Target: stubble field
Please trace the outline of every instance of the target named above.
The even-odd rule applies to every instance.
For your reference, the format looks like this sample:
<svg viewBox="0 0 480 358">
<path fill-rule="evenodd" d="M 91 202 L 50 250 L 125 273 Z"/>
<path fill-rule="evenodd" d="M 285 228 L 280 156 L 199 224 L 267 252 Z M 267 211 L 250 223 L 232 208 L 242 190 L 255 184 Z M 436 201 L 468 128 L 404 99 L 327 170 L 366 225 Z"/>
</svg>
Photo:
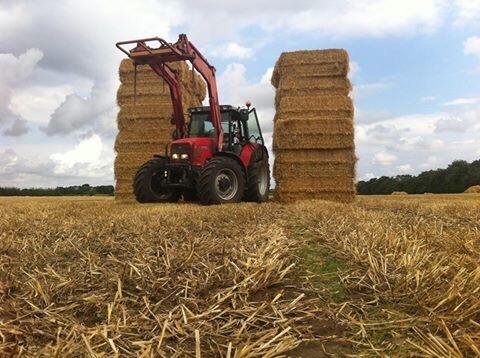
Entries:
<svg viewBox="0 0 480 358">
<path fill-rule="evenodd" d="M 358 197 L 356 203 L 348 205 L 309 200 L 293 204 L 245 204 L 205 207 L 191 204 L 161 205 L 118 204 L 109 198 L 0 198 L 0 356 L 66 356 L 265 357 L 288 356 L 302 357 L 341 356 L 411 356 L 464 357 L 480 355 L 480 196 L 473 195 L 442 195 Z"/>
</svg>

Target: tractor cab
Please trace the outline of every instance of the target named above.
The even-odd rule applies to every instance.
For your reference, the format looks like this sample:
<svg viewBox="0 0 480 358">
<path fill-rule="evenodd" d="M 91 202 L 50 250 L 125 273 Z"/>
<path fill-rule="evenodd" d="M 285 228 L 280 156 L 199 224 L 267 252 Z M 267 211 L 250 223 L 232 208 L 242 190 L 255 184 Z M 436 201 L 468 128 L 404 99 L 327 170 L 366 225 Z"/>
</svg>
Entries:
<svg viewBox="0 0 480 358">
<path fill-rule="evenodd" d="M 264 145 L 263 137 L 259 126 L 257 114 L 255 109 L 233 107 L 229 105 L 220 105 L 221 117 L 221 125 L 223 129 L 223 150 L 231 152 L 239 155 L 243 146 L 249 142 Z M 210 107 L 205 106 L 203 107 L 195 107 L 189 109 L 189 129 L 188 134 L 189 138 L 210 137 L 215 138 L 217 134 L 211 117 Z"/>
</svg>

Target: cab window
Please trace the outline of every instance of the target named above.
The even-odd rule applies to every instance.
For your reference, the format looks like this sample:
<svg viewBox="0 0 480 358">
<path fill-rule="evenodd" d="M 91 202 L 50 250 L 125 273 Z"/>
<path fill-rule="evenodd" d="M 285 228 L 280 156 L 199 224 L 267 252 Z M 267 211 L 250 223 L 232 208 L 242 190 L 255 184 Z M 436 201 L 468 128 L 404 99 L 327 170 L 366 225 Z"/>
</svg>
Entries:
<svg viewBox="0 0 480 358">
<path fill-rule="evenodd" d="M 256 111 L 257 110 L 254 109 L 250 110 L 247 124 L 248 128 L 248 136 L 249 136 L 248 140 L 253 143 L 257 143 L 259 142 L 263 144 L 263 140 L 260 129 L 257 116 Z"/>
</svg>

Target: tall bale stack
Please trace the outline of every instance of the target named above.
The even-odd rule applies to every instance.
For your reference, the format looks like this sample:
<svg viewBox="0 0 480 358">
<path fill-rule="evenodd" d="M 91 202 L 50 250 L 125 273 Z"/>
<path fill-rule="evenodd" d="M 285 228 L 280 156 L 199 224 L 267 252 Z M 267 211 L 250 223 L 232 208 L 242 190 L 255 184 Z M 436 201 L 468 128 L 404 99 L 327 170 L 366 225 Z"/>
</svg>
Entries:
<svg viewBox="0 0 480 358">
<path fill-rule="evenodd" d="M 349 93 L 352 85 L 348 79 L 349 59 L 346 50 L 333 49 L 282 53 L 275 66 L 272 77 L 272 84 L 276 88 L 273 148 L 275 153 L 274 176 L 277 186 L 275 192 L 276 199 L 285 202 L 303 199 L 321 199 L 344 202 L 351 202 L 355 196 L 355 166 L 356 160 L 354 143 L 353 106 Z"/>
<path fill-rule="evenodd" d="M 140 166 L 155 154 L 163 154 L 167 145 L 172 137 L 172 133 L 175 127 L 169 122 L 173 111 L 169 88 L 165 82 L 147 66 L 137 66 L 136 101 L 134 101 L 134 67 L 132 61 L 126 58 L 120 64 L 119 73 L 121 84 L 117 93 L 117 102 L 120 108 L 117 119 L 117 124 L 119 131 L 115 143 L 116 156 L 114 168 L 116 182 L 115 189 L 115 199 L 130 199 L 134 198 L 132 185 L 133 177 Z M 169 65 L 176 71 L 181 83 L 183 105 L 185 110 L 191 107 L 200 106 L 206 94 L 205 84 L 198 74 L 192 72 L 184 61 Z"/>
</svg>

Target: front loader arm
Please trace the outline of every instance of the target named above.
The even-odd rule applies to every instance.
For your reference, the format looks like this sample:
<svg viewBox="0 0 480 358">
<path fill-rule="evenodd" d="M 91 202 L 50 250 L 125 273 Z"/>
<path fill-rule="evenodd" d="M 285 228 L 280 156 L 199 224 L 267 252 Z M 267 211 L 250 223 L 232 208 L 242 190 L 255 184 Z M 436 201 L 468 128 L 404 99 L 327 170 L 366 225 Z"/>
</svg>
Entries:
<svg viewBox="0 0 480 358">
<path fill-rule="evenodd" d="M 183 108 L 182 99 L 181 88 L 177 78 L 175 74 L 171 68 L 167 64 L 163 63 L 153 63 L 155 64 L 150 64 L 150 66 L 154 72 L 165 80 L 169 86 L 172 104 L 173 106 L 173 116 L 177 130 L 180 135 L 180 138 L 185 138 L 187 131 Z"/>
<path fill-rule="evenodd" d="M 187 38 L 186 34 L 180 34 L 177 42 L 171 44 L 160 38 L 152 38 L 121 42 L 117 43 L 116 46 L 137 64 L 147 64 L 160 76 L 165 79 L 169 86 L 174 110 L 174 117 L 177 128 L 181 131 L 183 137 L 186 132 L 183 111 L 180 86 L 175 75 L 166 64 L 167 62 L 183 61 L 187 60 L 191 62 L 194 69 L 198 71 L 206 82 L 209 96 L 209 102 L 212 122 L 217 134 L 216 141 L 216 146 L 218 151 L 222 150 L 224 133 L 221 123 L 221 117 L 215 73 L 215 69 Z M 156 42 L 160 43 L 160 47 L 152 48 L 146 44 L 150 42 Z M 136 44 L 136 47 L 130 50 L 125 49 L 122 47 L 129 44 Z"/>
</svg>

